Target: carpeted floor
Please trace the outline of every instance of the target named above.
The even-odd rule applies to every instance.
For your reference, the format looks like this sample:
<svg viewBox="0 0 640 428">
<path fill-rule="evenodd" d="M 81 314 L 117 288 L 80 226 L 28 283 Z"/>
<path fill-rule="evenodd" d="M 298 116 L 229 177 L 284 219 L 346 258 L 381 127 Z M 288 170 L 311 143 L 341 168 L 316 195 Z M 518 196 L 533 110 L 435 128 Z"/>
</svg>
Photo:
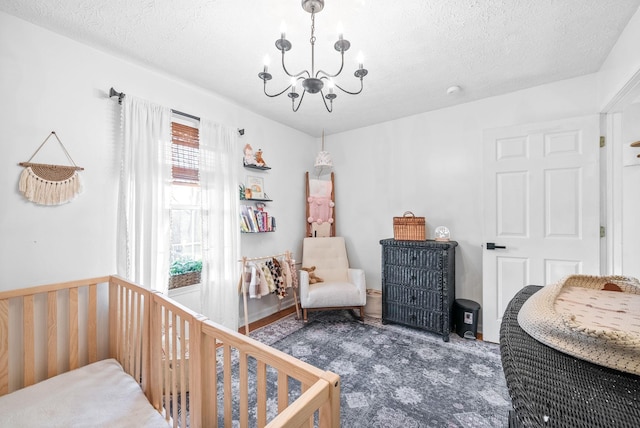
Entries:
<svg viewBox="0 0 640 428">
<path fill-rule="evenodd" d="M 341 376 L 341 426 L 347 428 L 371 427 L 390 428 L 436 427 L 463 428 L 506 427 L 510 402 L 501 365 L 498 345 L 460 338 L 453 332 L 450 342 L 445 343 L 439 335 L 392 324 L 382 325 L 378 319 L 367 318 L 365 324 L 359 323 L 346 311 L 311 312 L 307 325 L 295 319 L 293 315 L 250 333 L 252 337 L 322 369 L 330 370 Z"/>
</svg>

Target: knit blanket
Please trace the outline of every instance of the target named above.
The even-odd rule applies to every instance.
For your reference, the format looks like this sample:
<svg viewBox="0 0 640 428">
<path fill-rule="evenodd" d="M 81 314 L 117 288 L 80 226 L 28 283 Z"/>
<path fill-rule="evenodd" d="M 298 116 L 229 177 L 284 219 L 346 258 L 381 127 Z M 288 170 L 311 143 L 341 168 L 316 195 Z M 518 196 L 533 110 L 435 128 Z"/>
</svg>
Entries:
<svg viewBox="0 0 640 428">
<path fill-rule="evenodd" d="M 604 276 L 572 275 L 556 283 L 544 287 L 525 302 L 518 315 L 518 321 L 523 330 L 541 343 L 578 358 L 607 367 L 640 375 L 640 284 L 636 278 L 617 276 Z"/>
</svg>

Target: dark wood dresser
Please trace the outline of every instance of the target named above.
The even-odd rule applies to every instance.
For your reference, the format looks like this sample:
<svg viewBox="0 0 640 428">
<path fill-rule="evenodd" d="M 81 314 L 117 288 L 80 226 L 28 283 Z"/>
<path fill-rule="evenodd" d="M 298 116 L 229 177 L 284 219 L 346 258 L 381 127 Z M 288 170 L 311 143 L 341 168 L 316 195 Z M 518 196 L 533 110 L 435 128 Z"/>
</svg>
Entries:
<svg viewBox="0 0 640 428">
<path fill-rule="evenodd" d="M 392 322 L 419 328 L 441 334 L 445 342 L 449 341 L 449 336 L 451 329 L 452 308 L 455 298 L 455 248 L 458 244 L 454 241 L 440 242 L 431 240 L 423 241 L 406 241 L 391 239 L 380 240 L 382 247 L 382 323 Z"/>
</svg>

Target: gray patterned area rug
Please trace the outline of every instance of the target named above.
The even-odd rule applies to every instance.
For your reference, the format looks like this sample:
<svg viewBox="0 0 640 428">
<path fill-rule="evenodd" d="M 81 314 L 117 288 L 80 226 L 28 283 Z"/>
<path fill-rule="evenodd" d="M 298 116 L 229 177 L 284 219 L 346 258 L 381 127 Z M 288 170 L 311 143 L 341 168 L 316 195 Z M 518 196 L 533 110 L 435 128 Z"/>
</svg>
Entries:
<svg viewBox="0 0 640 428">
<path fill-rule="evenodd" d="M 252 337 L 324 370 L 331 370 L 341 376 L 341 426 L 347 428 L 373 427 L 388 428 L 419 428 L 426 427 L 469 428 L 504 427 L 508 425 L 508 412 L 511 406 L 501 365 L 498 345 L 461 338 L 452 332 L 450 343 L 445 343 L 439 335 L 392 324 L 382 325 L 378 319 L 366 318 L 364 325 L 357 321 L 346 311 L 311 312 L 307 325 L 295 319 L 293 315 L 251 333 Z"/>
</svg>

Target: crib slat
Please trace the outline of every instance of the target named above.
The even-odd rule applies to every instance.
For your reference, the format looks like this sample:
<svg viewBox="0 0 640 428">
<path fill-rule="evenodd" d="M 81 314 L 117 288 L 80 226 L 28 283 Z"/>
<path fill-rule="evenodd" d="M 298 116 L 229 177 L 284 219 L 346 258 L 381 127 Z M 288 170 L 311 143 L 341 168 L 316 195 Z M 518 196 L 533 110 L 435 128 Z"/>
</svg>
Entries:
<svg viewBox="0 0 640 428">
<path fill-rule="evenodd" d="M 239 352 L 239 359 L 240 395 L 240 428 L 248 428 L 248 358 L 247 353 L 241 350 Z"/>
<path fill-rule="evenodd" d="M 224 359 L 223 363 L 224 373 L 224 428 L 232 428 L 232 384 L 231 359 L 231 348 L 229 344 L 223 343 L 223 349 Z"/>
<path fill-rule="evenodd" d="M 172 312 L 170 332 L 171 352 L 170 351 L 171 359 L 171 370 L 173 374 L 172 379 L 171 387 L 172 395 L 172 407 L 175 413 L 177 414 L 178 403 L 177 398 L 177 385 L 178 381 L 177 379 L 178 371 L 176 367 L 176 359 L 178 355 L 177 348 L 177 317 L 175 313 L 176 312 Z M 177 428 L 178 418 L 174 416 L 173 420 L 173 424 L 174 428 Z"/>
<path fill-rule="evenodd" d="M 98 358 L 97 351 L 97 284 L 89 284 L 88 319 L 87 337 L 88 347 L 88 362 L 91 363 L 96 362 Z"/>
<path fill-rule="evenodd" d="M 288 392 L 289 388 L 288 383 L 288 378 L 287 374 L 279 370 L 278 371 L 277 389 L 278 393 L 278 413 L 282 412 L 288 405 Z"/>
<path fill-rule="evenodd" d="M 151 372 L 150 344 L 155 342 L 155 338 L 150 341 L 142 340 L 141 351 L 141 370 L 142 382 L 141 386 L 147 397 L 152 397 L 151 388 L 152 388 L 151 381 L 152 377 Z M 143 306 L 143 314 L 142 312 L 143 321 L 142 332 L 143 338 L 151 337 L 151 310 L 152 300 L 151 295 L 144 295 L 141 299 Z"/>
<path fill-rule="evenodd" d="M 218 400 L 217 385 L 218 383 L 217 368 L 218 363 L 216 349 L 216 339 L 210 336 L 203 335 L 204 339 L 202 344 L 204 351 L 200 366 L 203 371 L 203 376 L 204 380 L 202 384 L 203 397 L 201 401 L 201 408 L 204 414 L 202 427 L 212 427 L 218 425 Z"/>
<path fill-rule="evenodd" d="M 139 334 L 141 326 L 140 313 L 140 294 L 136 292 L 132 291 L 132 337 L 130 358 L 131 364 L 131 374 L 139 383 L 140 375 L 139 370 L 140 368 L 138 364 L 139 360 Z"/>
<path fill-rule="evenodd" d="M 47 293 L 47 328 L 48 332 L 47 345 L 47 364 L 48 366 L 47 377 L 50 378 L 58 374 L 58 370 L 57 366 L 58 362 L 57 357 L 57 336 L 58 332 L 57 325 L 57 291 L 51 291 Z"/>
<path fill-rule="evenodd" d="M 119 341 L 118 350 L 118 360 L 122 365 L 124 370 L 127 371 L 127 362 L 124 357 L 125 357 L 127 351 L 126 347 L 128 318 L 127 306 L 128 302 L 127 297 L 127 292 L 124 287 L 120 286 L 119 295 L 120 293 L 119 308 L 120 314 L 119 319 L 120 325 L 118 331 L 118 343 Z"/>
<path fill-rule="evenodd" d="M 35 369 L 34 330 L 34 300 L 33 295 L 28 295 L 23 298 L 23 325 L 24 329 L 23 334 L 24 358 L 24 387 L 29 386 L 35 383 Z"/>
<path fill-rule="evenodd" d="M 117 337 L 118 325 L 117 327 L 118 311 L 118 286 L 112 278 L 109 283 L 109 358 L 117 358 L 117 348 L 118 346 Z"/>
<path fill-rule="evenodd" d="M 69 289 L 69 366 L 70 370 L 78 368 L 78 289 L 74 287 Z"/>
<path fill-rule="evenodd" d="M 187 360 L 186 356 L 187 348 L 186 339 L 185 320 L 181 318 L 180 321 L 180 382 L 181 391 L 180 389 L 181 407 L 181 427 L 186 427 L 186 388 L 187 384 L 186 379 L 186 368 Z"/>
<path fill-rule="evenodd" d="M 145 378 L 148 378 L 148 384 L 147 385 L 150 390 L 151 404 L 156 410 L 161 409 L 162 403 L 163 381 L 162 325 L 162 307 L 152 295 L 145 305 L 145 309 L 150 311 L 150 335 L 151 339 L 148 350 L 149 364 L 149 373 L 143 373 Z M 143 389 L 146 389 L 143 384 Z"/>
<path fill-rule="evenodd" d="M 0 302 L 0 396 L 8 393 L 9 382 L 8 382 L 9 344 L 9 303 L 8 299 L 2 299 Z"/>
<path fill-rule="evenodd" d="M 266 365 L 263 361 L 258 361 L 257 364 L 257 409 L 257 426 L 262 427 L 266 425 L 266 406 L 267 394 Z"/>
<path fill-rule="evenodd" d="M 192 319 L 189 323 L 189 368 L 188 372 L 189 392 L 190 397 L 188 423 L 191 428 L 201 428 L 204 416 L 202 410 L 202 406 L 204 393 L 203 388 L 203 383 L 207 378 L 206 371 L 202 367 L 203 348 L 205 345 L 202 340 L 201 321 L 207 318 L 203 316 L 199 316 Z"/>
<path fill-rule="evenodd" d="M 164 415 L 166 420 L 169 420 L 168 404 L 169 396 L 169 377 L 170 375 L 168 363 L 168 355 L 169 345 L 167 331 L 166 332 L 168 321 L 168 310 L 166 307 L 160 306 L 161 316 L 161 329 L 162 339 L 161 343 L 162 351 L 162 355 L 160 371 L 161 387 L 162 397 L 161 404 L 165 409 Z"/>
<path fill-rule="evenodd" d="M 309 420 L 300 425 L 300 428 L 313 428 L 313 416 L 311 416 Z M 309 390 L 309 386 L 305 384 L 302 384 L 301 387 L 301 393 L 304 394 L 305 392 Z"/>
<path fill-rule="evenodd" d="M 125 313 L 125 333 L 124 337 L 125 345 L 124 351 L 125 359 L 125 363 L 123 364 L 127 373 L 131 373 L 131 360 L 132 326 L 133 322 L 132 315 L 132 309 L 131 292 L 128 288 L 124 288 L 125 298 L 125 305 L 124 309 Z"/>
</svg>

